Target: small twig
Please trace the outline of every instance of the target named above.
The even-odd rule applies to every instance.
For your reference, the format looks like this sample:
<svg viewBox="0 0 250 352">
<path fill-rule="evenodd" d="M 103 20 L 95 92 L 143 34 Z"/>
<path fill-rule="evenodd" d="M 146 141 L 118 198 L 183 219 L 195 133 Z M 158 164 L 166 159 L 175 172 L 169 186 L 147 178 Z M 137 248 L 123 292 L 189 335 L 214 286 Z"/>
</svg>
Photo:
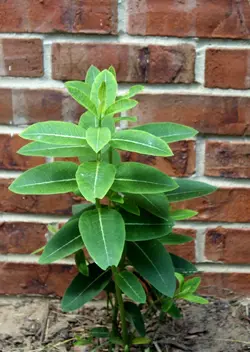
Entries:
<svg viewBox="0 0 250 352">
<path fill-rule="evenodd" d="M 158 352 L 162 352 L 162 351 L 159 346 L 157 342 L 153 342 L 154 345 L 157 351 Z"/>
</svg>

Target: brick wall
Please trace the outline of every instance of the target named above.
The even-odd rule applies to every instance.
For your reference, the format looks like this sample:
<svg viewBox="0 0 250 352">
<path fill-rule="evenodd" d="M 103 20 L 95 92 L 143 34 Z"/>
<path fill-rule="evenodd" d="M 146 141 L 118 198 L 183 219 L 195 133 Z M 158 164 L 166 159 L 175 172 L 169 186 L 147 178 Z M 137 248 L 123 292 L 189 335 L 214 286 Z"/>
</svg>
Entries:
<svg viewBox="0 0 250 352">
<path fill-rule="evenodd" d="M 44 294 L 61 295 L 74 274 L 75 270 L 70 259 L 50 266 L 40 266 L 36 264 L 37 257 L 28 254 L 45 244 L 46 224 L 65 221 L 70 214 L 72 204 L 79 202 L 79 198 L 68 195 L 42 196 L 20 196 L 9 192 L 7 188 L 11 181 L 24 170 L 50 160 L 17 155 L 16 151 L 25 143 L 17 135 L 26 125 L 45 120 L 77 121 L 82 110 L 67 94 L 63 86 L 63 80 L 83 79 L 90 63 L 102 69 L 114 64 L 116 69 L 121 91 L 127 89 L 131 83 L 139 82 L 145 84 L 145 92 L 137 97 L 141 104 L 131 113 L 138 115 L 140 123 L 166 121 L 171 121 L 195 127 L 201 132 L 197 139 L 173 144 L 174 156 L 166 159 L 123 153 L 124 160 L 136 160 L 158 167 L 172 176 L 192 178 L 209 182 L 220 187 L 216 193 L 198 200 L 188 201 L 178 206 L 199 210 L 199 215 L 191 221 L 179 223 L 175 231 L 192 235 L 196 239 L 194 243 L 171 248 L 174 252 L 194 261 L 203 272 L 202 292 L 223 295 L 250 295 L 250 127 L 250 42 L 250 0 L 222 0 L 218 1 L 196 0 L 113 0 L 93 1 L 81 0 L 77 2 L 49 0 L 36 1 L 26 0 L 8 0 L 0 2 L 0 209 L 0 294 Z"/>
</svg>

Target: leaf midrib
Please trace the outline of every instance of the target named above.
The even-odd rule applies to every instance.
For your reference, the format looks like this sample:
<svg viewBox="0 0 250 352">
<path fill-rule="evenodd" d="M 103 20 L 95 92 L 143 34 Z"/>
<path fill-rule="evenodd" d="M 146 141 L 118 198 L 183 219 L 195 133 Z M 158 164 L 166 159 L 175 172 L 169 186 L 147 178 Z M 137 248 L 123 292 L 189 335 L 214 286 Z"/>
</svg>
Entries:
<svg viewBox="0 0 250 352">
<path fill-rule="evenodd" d="M 87 290 L 88 290 L 89 286 L 90 288 L 91 286 L 92 285 L 106 273 L 107 273 L 108 270 L 105 271 L 95 279 L 86 287 L 85 286 L 84 290 L 79 293 L 79 295 L 78 295 L 70 302 L 66 305 L 64 306 L 67 307 L 72 304 Z"/>
<path fill-rule="evenodd" d="M 153 262 L 150 258 L 137 243 L 135 243 L 133 244 L 139 248 L 139 249 L 148 260 L 152 265 L 159 276 L 161 280 L 164 284 L 165 285 L 166 285 L 166 281 L 165 283 L 164 279 L 161 274 L 158 270 L 154 263 Z"/>
<path fill-rule="evenodd" d="M 124 281 L 126 285 L 127 283 L 127 285 L 134 293 L 138 298 L 141 302 L 141 296 L 136 292 L 138 291 L 135 291 L 131 285 L 129 283 L 124 277 L 121 273 L 120 276 Z"/>
<path fill-rule="evenodd" d="M 28 184 L 16 186 L 15 187 L 19 188 L 23 188 L 33 186 L 48 184 L 63 182 L 77 181 L 75 180 L 77 179 L 73 178 L 71 179 L 56 180 L 52 181 L 40 182 L 38 183 Z"/>
<path fill-rule="evenodd" d="M 166 150 L 164 149 L 159 148 L 151 145 L 149 145 L 145 143 L 133 141 L 121 138 L 122 139 L 117 138 L 113 138 L 112 141 L 120 141 L 127 142 L 133 144 L 140 145 L 148 148 L 149 149 L 153 149 L 166 153 Z"/>
</svg>

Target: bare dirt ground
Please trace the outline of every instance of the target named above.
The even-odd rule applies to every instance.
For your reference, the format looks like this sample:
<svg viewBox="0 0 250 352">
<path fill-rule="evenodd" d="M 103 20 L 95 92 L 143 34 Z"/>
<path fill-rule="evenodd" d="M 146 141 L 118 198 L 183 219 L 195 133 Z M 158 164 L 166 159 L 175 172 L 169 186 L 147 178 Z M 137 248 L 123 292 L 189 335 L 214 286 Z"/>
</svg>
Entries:
<svg viewBox="0 0 250 352">
<path fill-rule="evenodd" d="M 68 351 L 75 352 L 85 352 L 93 350 L 93 346 L 77 347 L 73 346 L 74 337 L 86 334 L 89 328 L 110 324 L 111 320 L 101 302 L 97 302 L 86 307 L 80 312 L 65 314 L 60 311 L 59 301 L 34 297 L 19 298 L 4 297 L 0 299 L 0 352 L 40 352 L 55 351 L 64 352 Z M 169 318 L 160 324 L 158 316 L 151 316 L 147 324 L 147 335 L 153 338 L 155 343 L 147 347 L 134 349 L 134 351 L 181 352 L 185 351 L 196 352 L 239 352 L 250 351 L 250 318 L 247 301 L 231 301 L 210 299 L 210 303 L 205 306 L 182 304 L 184 318 L 174 321 Z M 97 351 L 105 351 L 105 348 L 101 348 Z M 96 341 L 100 344 L 104 341 Z"/>
</svg>

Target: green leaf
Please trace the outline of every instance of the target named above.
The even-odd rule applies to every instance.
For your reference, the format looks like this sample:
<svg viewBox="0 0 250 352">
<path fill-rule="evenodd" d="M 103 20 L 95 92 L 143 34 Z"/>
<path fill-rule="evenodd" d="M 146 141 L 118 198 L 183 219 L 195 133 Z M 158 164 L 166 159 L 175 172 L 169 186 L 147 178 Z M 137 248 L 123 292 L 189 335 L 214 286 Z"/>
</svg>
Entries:
<svg viewBox="0 0 250 352">
<path fill-rule="evenodd" d="M 115 209 L 106 209 L 102 208 L 97 210 L 88 211 L 82 214 L 79 221 L 79 227 L 85 245 L 90 255 L 97 264 L 104 270 L 113 265 L 117 266 L 121 258 L 125 241 L 125 225 L 122 217 Z"/>
<path fill-rule="evenodd" d="M 102 153 L 102 155 L 101 160 L 109 163 L 110 161 L 110 149 L 111 151 L 112 163 L 113 165 L 117 165 L 121 163 L 121 158 L 119 152 L 112 148 L 109 148 L 109 149 Z"/>
<path fill-rule="evenodd" d="M 110 66 L 108 70 L 108 71 L 112 73 L 115 79 L 116 79 L 116 72 L 114 67 L 112 66 Z"/>
<path fill-rule="evenodd" d="M 76 204 L 72 206 L 72 214 L 75 215 L 76 215 L 82 212 L 82 211 L 87 209 L 93 207 L 93 204 L 86 203 L 82 203 L 80 204 Z"/>
<path fill-rule="evenodd" d="M 72 123 L 68 122 L 50 121 L 44 122 L 39 122 L 30 126 L 23 131 L 20 135 L 22 138 L 51 144 L 68 145 L 73 145 L 77 146 L 86 144 L 86 130 Z"/>
<path fill-rule="evenodd" d="M 111 115 L 107 115 L 102 118 L 102 127 L 106 127 L 110 129 L 111 134 L 114 134 L 115 130 L 115 123 L 114 119 Z"/>
<path fill-rule="evenodd" d="M 97 338 L 108 338 L 109 336 L 109 331 L 107 327 L 94 327 L 96 328 L 92 328 L 90 331 L 91 336 Z"/>
<path fill-rule="evenodd" d="M 123 112 L 131 109 L 135 107 L 138 103 L 137 101 L 130 99 L 122 99 L 117 101 L 108 108 L 105 113 L 107 115 L 111 114 L 115 114 Z"/>
<path fill-rule="evenodd" d="M 78 227 L 78 220 L 76 219 L 65 224 L 49 241 L 46 245 L 44 250 L 42 254 L 39 259 L 39 264 L 49 264 L 58 260 L 66 257 L 74 253 L 80 249 L 84 246 Z"/>
<path fill-rule="evenodd" d="M 85 80 L 86 84 L 87 82 L 91 87 L 95 79 L 100 72 L 100 70 L 94 66 L 92 65 L 91 65 L 87 72 Z"/>
<path fill-rule="evenodd" d="M 143 337 L 146 335 L 146 331 L 143 318 L 140 310 L 138 306 L 135 304 L 131 302 L 124 302 L 124 305 L 126 316 L 130 323 L 133 324 L 138 333 Z"/>
<path fill-rule="evenodd" d="M 109 282 L 111 278 L 111 270 L 106 271 L 102 271 L 96 264 L 89 264 L 89 277 L 85 276 L 80 273 L 75 277 L 67 289 L 64 295 L 61 303 L 62 309 L 65 312 L 73 311 L 82 307 L 86 303 L 91 300 L 101 292 L 106 287 Z"/>
<path fill-rule="evenodd" d="M 114 183 L 112 186 L 113 191 L 121 192 L 137 194 L 146 194 L 161 193 L 166 191 L 175 189 L 177 186 L 176 182 L 162 172 L 150 166 L 144 164 L 132 162 L 125 162 L 127 163 L 122 163 L 117 166 L 117 171 Z"/>
<path fill-rule="evenodd" d="M 174 300 L 171 298 L 167 298 L 169 297 L 165 298 L 162 300 L 162 304 L 161 309 L 164 313 L 167 313 L 171 308 L 174 303 Z"/>
<path fill-rule="evenodd" d="M 169 254 L 161 243 L 157 240 L 149 240 L 151 241 L 139 242 L 127 242 L 127 254 L 128 258 L 137 271 L 147 280 L 159 291 L 165 295 L 173 297 L 176 287 L 176 281 L 174 271 L 174 269 L 171 258 Z"/>
<path fill-rule="evenodd" d="M 140 210 L 138 206 L 132 201 L 126 197 L 124 200 L 124 203 L 120 205 L 121 207 L 122 208 L 128 212 L 134 214 L 138 216 L 140 215 Z"/>
<path fill-rule="evenodd" d="M 98 119 L 94 114 L 89 111 L 86 111 L 86 112 L 82 114 L 79 120 L 79 126 L 87 130 L 90 127 L 98 127 L 99 125 Z"/>
<path fill-rule="evenodd" d="M 96 108 L 94 103 L 93 103 L 89 97 L 89 93 L 83 88 L 84 83 L 82 82 L 75 81 L 65 82 L 65 86 L 70 94 L 77 102 L 88 110 L 95 115 L 97 114 Z"/>
<path fill-rule="evenodd" d="M 13 182 L 9 188 L 13 192 L 19 194 L 28 194 L 32 195 L 47 194 L 57 194 L 70 192 L 76 190 L 77 186 L 75 176 L 78 165 L 74 163 L 70 162 L 58 162 L 60 161 L 41 165 L 30 169 L 22 174 Z"/>
<path fill-rule="evenodd" d="M 146 210 L 151 213 L 158 217 L 165 219 L 169 219 L 169 209 L 168 211 L 169 205 L 166 197 L 164 194 L 158 193 L 160 194 L 147 194 L 129 195 L 127 196 L 130 200 Z"/>
<path fill-rule="evenodd" d="M 87 265 L 84 253 L 82 249 L 79 249 L 75 254 L 75 262 L 79 272 L 85 276 L 88 276 L 89 274 L 89 272 L 88 265 Z M 79 230 L 78 231 L 79 233 Z"/>
<path fill-rule="evenodd" d="M 115 117 L 114 120 L 116 122 L 124 121 L 135 122 L 137 121 L 137 117 L 135 116 L 130 116 L 128 117 Z"/>
<path fill-rule="evenodd" d="M 140 85 L 134 85 L 136 86 L 132 86 L 129 90 L 128 93 L 124 95 L 119 97 L 119 101 L 121 99 L 127 98 L 130 98 L 136 95 L 144 89 L 144 86 Z"/>
<path fill-rule="evenodd" d="M 152 135 L 148 133 L 143 131 L 129 130 L 121 130 L 116 132 L 112 138 L 111 142 L 111 146 L 118 149 L 145 154 L 159 156 L 172 156 L 173 154 L 171 150 L 166 143 L 159 138 Z"/>
<path fill-rule="evenodd" d="M 216 191 L 217 187 L 202 182 L 183 179 L 175 179 L 175 180 L 178 185 L 180 187 L 170 192 L 166 193 L 169 202 L 176 202 L 180 201 L 199 197 L 210 194 Z"/>
<path fill-rule="evenodd" d="M 123 195 L 119 195 L 119 194 L 112 191 L 109 191 L 107 195 L 107 196 L 111 201 L 121 204 L 125 203 L 124 202 L 124 197 Z"/>
<path fill-rule="evenodd" d="M 189 275 L 193 274 L 197 272 L 197 268 L 190 262 L 182 258 L 171 253 L 170 254 L 171 258 L 176 272 L 180 273 L 184 275 Z"/>
<path fill-rule="evenodd" d="M 194 238 L 189 236 L 181 235 L 173 233 L 174 234 L 169 234 L 159 239 L 159 240 L 162 244 L 169 245 L 179 245 L 194 241 Z"/>
<path fill-rule="evenodd" d="M 186 209 L 179 209 L 170 213 L 170 216 L 176 221 L 185 220 L 193 217 L 197 215 L 199 213 L 197 212 L 192 210 Z"/>
<path fill-rule="evenodd" d="M 175 273 L 175 275 L 179 283 L 179 288 L 180 290 L 185 280 L 185 278 L 182 274 L 178 273 Z"/>
<path fill-rule="evenodd" d="M 96 198 L 102 199 L 106 194 L 112 185 L 114 181 L 116 170 L 115 166 L 111 164 L 104 162 L 87 162 L 80 165 L 76 173 L 76 178 L 79 189 L 82 195 L 89 201 L 94 203 Z"/>
<path fill-rule="evenodd" d="M 132 345 L 142 345 L 149 344 L 153 341 L 149 338 L 145 337 L 135 337 L 137 338 L 133 338 L 132 343 Z"/>
<path fill-rule="evenodd" d="M 30 156 L 34 156 L 57 157 L 71 157 L 80 156 L 84 157 L 84 156 L 88 157 L 92 154 L 95 155 L 92 150 L 87 144 L 85 145 L 78 145 L 80 146 L 72 145 L 61 145 L 51 144 L 40 142 L 32 142 L 28 144 L 19 149 L 17 153 L 23 155 Z"/>
<path fill-rule="evenodd" d="M 88 111 L 81 115 L 79 122 L 79 126 L 87 130 L 90 127 L 96 128 L 99 127 L 99 119 L 94 115 L 90 112 Z M 115 122 L 112 116 L 110 115 L 108 115 L 103 117 L 101 123 L 102 127 L 106 127 L 109 128 L 111 133 L 113 134 L 115 131 Z"/>
<path fill-rule="evenodd" d="M 114 103 L 116 98 L 117 90 L 117 83 L 112 73 L 107 70 L 104 70 L 98 74 L 93 82 L 90 97 L 91 101 L 93 101 L 97 109 L 101 103 L 102 102 L 103 102 L 104 106 L 104 111 Z M 105 86 L 105 87 L 101 101 L 100 102 L 100 97 L 99 92 L 101 87 L 104 82 Z"/>
<path fill-rule="evenodd" d="M 200 304 L 208 304 L 209 302 L 208 300 L 202 297 L 191 294 L 187 295 L 184 296 L 186 297 L 182 298 L 190 302 Z"/>
<path fill-rule="evenodd" d="M 178 319 L 182 318 L 182 314 L 180 309 L 177 307 L 175 303 L 173 303 L 171 307 L 169 309 L 167 313 L 173 318 Z"/>
<path fill-rule="evenodd" d="M 184 297 L 188 294 L 192 294 L 196 292 L 201 282 L 201 280 L 199 277 L 195 277 L 186 281 L 182 284 L 180 292 L 176 295 L 176 298 L 186 298 Z"/>
<path fill-rule="evenodd" d="M 87 142 L 92 149 L 97 153 L 111 140 L 111 133 L 109 129 L 110 128 L 105 127 L 97 128 L 89 127 L 86 133 L 86 138 Z"/>
<path fill-rule="evenodd" d="M 165 142 L 170 143 L 183 140 L 185 139 L 194 137 L 194 136 L 199 132 L 194 129 L 193 128 L 174 123 L 164 122 L 160 123 L 151 123 L 139 126 L 134 127 L 133 129 L 145 131 L 163 139 Z"/>
<path fill-rule="evenodd" d="M 128 297 L 136 302 L 141 303 L 145 303 L 146 301 L 146 295 L 144 290 L 141 284 L 135 275 L 130 272 L 126 271 L 124 271 L 119 273 L 116 277 L 116 280 L 118 285 L 122 292 L 128 296 Z"/>
<path fill-rule="evenodd" d="M 153 215 L 149 213 L 144 210 L 140 212 L 140 217 L 126 212 L 121 212 L 125 223 L 126 233 L 126 241 L 144 241 L 159 238 L 164 236 L 171 232 L 174 224 L 171 219 L 167 221 Z"/>
</svg>

